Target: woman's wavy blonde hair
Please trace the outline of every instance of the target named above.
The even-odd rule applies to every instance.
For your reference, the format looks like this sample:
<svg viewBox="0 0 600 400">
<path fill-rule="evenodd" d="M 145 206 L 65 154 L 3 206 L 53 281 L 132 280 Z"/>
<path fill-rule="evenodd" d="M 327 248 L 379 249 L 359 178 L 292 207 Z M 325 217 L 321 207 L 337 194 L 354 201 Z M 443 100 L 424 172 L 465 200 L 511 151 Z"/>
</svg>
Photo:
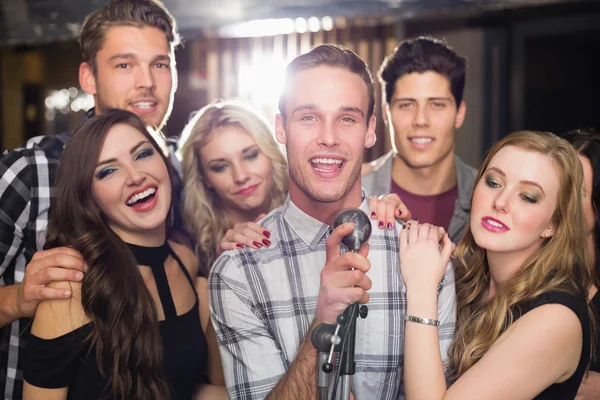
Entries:
<svg viewBox="0 0 600 400">
<path fill-rule="evenodd" d="M 216 129 L 232 125 L 240 127 L 250 134 L 262 152 L 271 160 L 272 166 L 274 187 L 271 192 L 271 201 L 269 211 L 282 204 L 288 192 L 289 182 L 287 162 L 276 141 L 269 125 L 251 105 L 239 100 L 218 100 L 204 107 L 189 121 L 182 133 L 179 145 L 178 158 L 182 161 L 184 193 L 182 204 L 184 224 L 196 242 L 197 251 L 203 272 L 207 275 L 216 257 L 216 248 L 228 229 L 232 228 L 231 222 L 223 207 L 222 202 L 214 190 L 206 185 L 199 155 L 199 151 L 211 138 Z"/>
<path fill-rule="evenodd" d="M 499 288 L 497 294 L 490 299 L 484 299 L 490 284 L 489 267 L 486 260 L 486 251 L 476 245 L 469 225 L 454 254 L 454 262 L 456 273 L 457 305 L 458 309 L 456 333 L 450 349 L 450 379 L 456 380 L 478 361 L 512 322 L 518 307 L 545 292 L 564 291 L 584 297 L 593 281 L 594 272 L 592 263 L 586 247 L 582 206 L 583 176 L 582 167 L 576 152 L 569 143 L 551 133 L 544 132 L 520 131 L 507 136 L 491 148 L 479 170 L 475 185 L 479 183 L 491 160 L 501 148 L 511 146 L 545 155 L 552 159 L 559 178 L 559 189 L 557 206 L 552 218 L 556 228 L 553 236 L 544 240 L 541 248 L 527 260 L 517 274 Z"/>
</svg>

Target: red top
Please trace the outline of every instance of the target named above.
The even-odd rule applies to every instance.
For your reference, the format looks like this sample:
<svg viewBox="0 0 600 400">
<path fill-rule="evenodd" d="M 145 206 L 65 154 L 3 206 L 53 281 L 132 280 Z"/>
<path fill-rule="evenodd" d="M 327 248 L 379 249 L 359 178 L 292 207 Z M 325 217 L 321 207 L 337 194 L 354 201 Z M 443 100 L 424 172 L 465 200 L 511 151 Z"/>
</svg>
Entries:
<svg viewBox="0 0 600 400">
<path fill-rule="evenodd" d="M 436 226 L 441 226 L 447 231 L 454 212 L 454 208 L 458 195 L 458 191 L 456 185 L 447 191 L 436 195 L 417 195 L 409 192 L 400 187 L 393 179 L 391 188 L 392 192 L 397 194 L 412 214 L 412 218 L 417 220 L 422 223 L 429 223 Z"/>
</svg>

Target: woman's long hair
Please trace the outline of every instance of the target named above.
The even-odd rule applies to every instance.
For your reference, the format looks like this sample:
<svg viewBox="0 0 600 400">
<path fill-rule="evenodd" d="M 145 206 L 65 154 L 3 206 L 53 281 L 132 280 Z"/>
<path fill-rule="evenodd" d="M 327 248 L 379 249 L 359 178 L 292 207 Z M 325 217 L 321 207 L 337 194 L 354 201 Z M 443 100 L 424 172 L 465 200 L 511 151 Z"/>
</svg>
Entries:
<svg viewBox="0 0 600 400">
<path fill-rule="evenodd" d="M 543 293 L 553 291 L 565 291 L 578 296 L 584 296 L 593 278 L 593 268 L 586 247 L 582 207 L 583 175 L 581 164 L 575 151 L 569 143 L 550 133 L 543 132 L 521 131 L 507 136 L 492 147 L 481 166 L 476 180 L 478 184 L 495 154 L 504 147 L 511 146 L 548 156 L 553 160 L 554 172 L 559 176 L 559 189 L 557 206 L 552 218 L 556 228 L 554 235 L 544 240 L 540 249 L 526 260 L 518 273 L 500 287 L 497 293 L 490 300 L 484 297 L 490 287 L 490 274 L 485 250 L 476 245 L 469 225 L 454 254 L 454 262 L 457 280 L 456 286 L 458 311 L 456 333 L 450 349 L 450 369 L 451 379 L 457 379 L 479 360 L 513 321 L 514 315 L 520 305 L 532 300 Z"/>
<path fill-rule="evenodd" d="M 60 160 L 56 181 L 56 197 L 52 205 L 48 226 L 46 248 L 69 246 L 80 252 L 89 268 L 82 283 L 81 300 L 85 312 L 93 324 L 90 340 L 95 349 L 99 369 L 102 375 L 109 379 L 113 398 L 120 399 L 152 400 L 170 398 L 170 393 L 163 373 L 163 350 L 154 301 L 146 287 L 136 261 L 128 246 L 112 230 L 104 219 L 101 211 L 93 199 L 92 192 L 94 174 L 105 139 L 111 128 L 119 124 L 128 124 L 144 134 L 162 157 L 171 174 L 170 166 L 160 148 L 148 132 L 144 123 L 134 114 L 120 110 L 113 110 L 102 115 L 91 118 L 78 129 L 68 143 Z"/>
<path fill-rule="evenodd" d="M 595 221 L 593 229 L 593 234 L 595 246 L 594 262 L 595 266 L 595 283 L 596 287 L 600 288 L 600 190 L 600 134 L 592 129 L 579 129 L 569 131 L 561 137 L 569 142 L 579 154 L 583 156 L 589 160 L 592 170 L 592 189 L 588 196 L 591 196 L 591 203 L 594 211 Z"/>
<path fill-rule="evenodd" d="M 228 126 L 238 126 L 250 134 L 262 152 L 270 159 L 272 166 L 274 186 L 271 196 L 271 201 L 268 209 L 272 210 L 282 204 L 288 192 L 289 180 L 286 160 L 276 142 L 269 126 L 249 104 L 235 100 L 217 101 L 203 107 L 188 123 L 181 134 L 179 155 L 182 162 L 184 190 L 182 209 L 186 227 L 195 239 L 202 270 L 206 276 L 216 258 L 216 248 L 228 229 L 232 228 L 232 224 L 217 193 L 206 185 L 199 155 L 200 149 L 210 140 L 216 129 Z"/>
</svg>

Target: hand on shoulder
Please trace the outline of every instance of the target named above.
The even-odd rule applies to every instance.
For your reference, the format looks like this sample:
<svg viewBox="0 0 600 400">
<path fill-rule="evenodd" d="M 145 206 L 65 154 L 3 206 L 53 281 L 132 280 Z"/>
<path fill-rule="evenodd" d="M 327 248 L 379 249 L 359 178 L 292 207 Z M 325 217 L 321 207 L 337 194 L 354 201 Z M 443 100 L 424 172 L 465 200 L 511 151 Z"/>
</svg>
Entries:
<svg viewBox="0 0 600 400">
<path fill-rule="evenodd" d="M 61 281 L 49 283 L 47 287 L 58 290 L 70 291 L 71 295 L 69 298 L 44 300 L 40 302 L 36 310 L 31 330 L 32 334 L 43 339 L 51 339 L 59 337 L 81 327 L 90 321 L 83 308 L 81 300 L 81 294 L 82 282 L 75 282 Z"/>
<path fill-rule="evenodd" d="M 16 305 L 21 315 L 28 317 L 33 316 L 40 301 L 52 299 L 63 299 L 68 298 L 71 294 L 68 288 L 54 288 L 50 283 L 66 281 L 78 282 L 82 280 L 87 267 L 83 258 L 76 250 L 68 247 L 58 247 L 52 249 L 36 252 L 25 269 L 25 275 L 22 281 L 18 286 L 17 299 Z"/>
</svg>

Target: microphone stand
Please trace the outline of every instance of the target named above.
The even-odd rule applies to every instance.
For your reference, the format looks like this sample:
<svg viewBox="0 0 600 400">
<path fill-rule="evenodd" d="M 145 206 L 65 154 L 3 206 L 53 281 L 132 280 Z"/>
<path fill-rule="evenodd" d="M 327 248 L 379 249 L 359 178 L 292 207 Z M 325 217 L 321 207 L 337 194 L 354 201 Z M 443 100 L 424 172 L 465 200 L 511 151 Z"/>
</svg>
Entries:
<svg viewBox="0 0 600 400">
<path fill-rule="evenodd" d="M 334 352 L 339 352 L 339 364 L 336 373 L 332 395 L 335 396 L 339 377 L 342 377 L 341 394 L 340 400 L 349 400 L 351 391 L 350 392 L 351 375 L 354 375 L 356 367 L 355 356 L 356 323 L 358 316 L 364 319 L 368 313 L 367 306 L 356 303 L 352 303 L 344 312 L 338 315 L 337 320 L 337 325 L 327 324 L 321 324 L 316 327 L 312 334 L 311 340 L 316 349 L 319 350 L 318 366 L 318 377 L 319 399 L 324 400 L 328 399 L 328 374 L 332 372 L 333 368 L 332 359 Z"/>
<path fill-rule="evenodd" d="M 341 339 L 339 335 L 340 331 L 340 325 L 335 326 L 335 325 L 322 323 L 322 324 L 318 325 L 312 333 L 311 340 L 313 345 L 319 352 L 317 367 L 318 371 L 318 377 L 317 381 L 318 387 L 318 400 L 327 400 L 328 396 L 328 374 L 332 372 L 333 368 L 332 362 L 333 352 L 340 350 Z"/>
<path fill-rule="evenodd" d="M 355 375 L 355 369 L 356 365 L 355 360 L 356 323 L 358 315 L 358 303 L 353 303 L 337 318 L 342 320 L 343 323 L 347 324 L 340 356 L 340 363 L 338 367 L 338 373 L 342 376 L 341 397 L 342 400 L 350 399 L 350 392 L 351 375 Z M 335 383 L 337 385 L 337 379 Z"/>
</svg>

